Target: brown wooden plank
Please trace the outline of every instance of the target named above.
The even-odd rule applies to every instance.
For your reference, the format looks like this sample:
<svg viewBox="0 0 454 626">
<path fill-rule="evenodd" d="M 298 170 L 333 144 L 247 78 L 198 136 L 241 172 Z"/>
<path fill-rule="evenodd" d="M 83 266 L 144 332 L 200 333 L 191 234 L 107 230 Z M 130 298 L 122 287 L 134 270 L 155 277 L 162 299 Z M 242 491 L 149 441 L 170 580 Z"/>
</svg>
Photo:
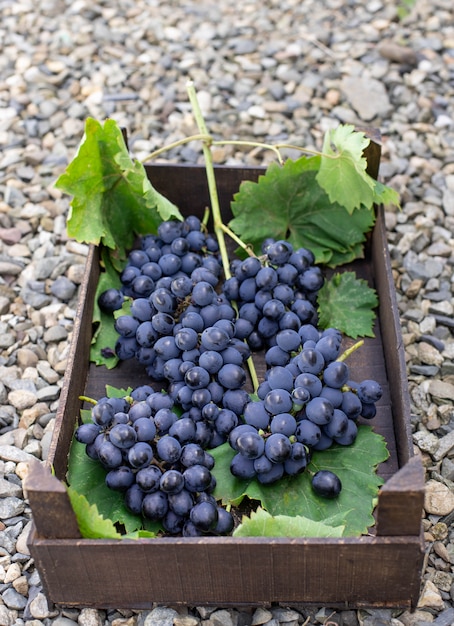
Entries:
<svg viewBox="0 0 454 626">
<path fill-rule="evenodd" d="M 81 540 L 77 541 L 36 539 L 32 544 L 32 554 L 43 577 L 43 581 L 52 601 L 60 604 L 81 606 L 147 608 L 153 603 L 197 605 L 288 604 L 300 602 L 349 607 L 366 605 L 414 607 L 419 594 L 419 574 L 423 553 L 420 537 L 382 538 L 362 537 L 357 539 L 325 540 L 243 538 L 168 539 L 135 541 Z"/>
<path fill-rule="evenodd" d="M 33 518 L 37 534 L 41 537 L 52 539 L 58 539 L 63 538 L 68 539 L 81 537 L 75 515 L 71 505 L 67 491 L 63 483 L 51 474 L 48 468 L 37 460 L 29 467 L 30 471 L 24 482 L 24 489 L 33 512 Z"/>
<path fill-rule="evenodd" d="M 421 517 L 424 501 L 424 472 L 420 456 L 414 456 L 384 484 L 380 491 L 379 502 L 377 509 L 377 534 L 381 536 L 388 535 L 415 535 L 421 532 Z"/>
</svg>

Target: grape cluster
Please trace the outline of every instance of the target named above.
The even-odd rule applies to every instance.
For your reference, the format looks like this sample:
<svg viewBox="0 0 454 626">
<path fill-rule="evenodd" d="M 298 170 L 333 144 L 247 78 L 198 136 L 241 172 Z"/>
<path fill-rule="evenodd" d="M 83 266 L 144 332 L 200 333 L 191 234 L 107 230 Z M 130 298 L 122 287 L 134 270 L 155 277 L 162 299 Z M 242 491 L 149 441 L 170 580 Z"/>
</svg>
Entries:
<svg viewBox="0 0 454 626">
<path fill-rule="evenodd" d="M 132 512 L 154 521 L 159 521 L 166 532 L 171 535 L 196 536 L 207 534 L 221 535 L 230 533 L 233 528 L 233 519 L 230 513 L 218 505 L 212 494 L 216 482 L 211 470 L 214 465 L 214 459 L 194 438 L 195 432 L 174 412 L 173 402 L 167 394 L 156 392 L 148 385 L 134 389 L 130 397 L 114 398 L 101 398 L 91 409 L 91 421 L 78 426 L 75 435 L 76 440 L 85 445 L 85 449 L 90 458 L 99 461 L 106 471 L 105 483 L 110 489 L 124 493 L 125 506 Z"/>
<path fill-rule="evenodd" d="M 175 439 L 182 450 L 197 450 L 197 468 L 207 478 L 213 458 L 206 451 L 228 441 L 236 453 L 231 464 L 232 474 L 243 479 L 257 478 L 263 484 L 273 483 L 283 476 L 299 474 L 309 463 L 312 452 L 329 448 L 332 444 L 349 445 L 356 439 L 358 417 L 373 418 L 382 392 L 379 384 L 369 380 L 352 382 L 348 368 L 341 355 L 341 334 L 337 329 L 318 330 L 317 295 L 325 280 L 309 249 L 295 249 L 287 241 L 268 239 L 262 244 L 262 256 L 231 261 L 231 277 L 224 281 L 217 239 L 207 233 L 198 218 L 192 215 L 183 221 L 162 222 L 156 235 L 144 236 L 138 249 L 133 250 L 121 275 L 122 290 L 108 290 L 99 296 L 99 306 L 108 312 L 120 309 L 126 297 L 130 302 L 129 313 L 116 315 L 115 326 L 119 336 L 114 349 L 120 360 L 136 358 L 153 381 L 162 381 L 166 394 L 150 393 L 117 411 L 123 415 L 122 431 L 137 431 L 137 412 L 146 405 L 147 435 L 133 442 L 127 452 L 116 444 L 118 412 L 107 425 L 99 422 L 96 408 L 91 432 L 78 431 L 78 437 L 94 437 L 86 441 L 88 453 L 106 465 L 105 450 L 116 448 L 115 456 L 128 463 L 109 468 L 107 483 L 112 489 L 124 489 L 127 506 L 155 520 L 163 500 L 168 508 L 160 519 L 168 532 L 221 532 L 215 526 L 194 521 L 195 513 L 188 512 L 173 525 L 166 519 L 180 514 L 172 503 L 179 498 L 159 486 L 153 496 L 141 487 L 141 475 L 159 475 L 159 483 L 168 470 L 185 477 L 187 452 L 172 461 L 166 449 Z M 246 362 L 256 350 L 263 350 L 267 372 L 257 391 L 258 400 L 253 400 L 246 390 Z M 212 484 L 197 483 L 195 491 L 183 486 L 182 493 L 190 492 L 191 507 L 204 503 L 199 509 L 217 509 L 213 516 L 228 522 L 211 495 Z M 330 498 L 341 490 L 339 479 L 325 472 L 312 485 L 316 492 Z M 143 466 L 135 466 L 128 457 L 143 449 L 147 445 Z M 157 397 L 170 406 L 154 406 Z M 181 485 L 182 479 L 170 474 Z M 105 400 L 96 406 L 110 405 Z"/>
<path fill-rule="evenodd" d="M 237 333 L 247 341 L 252 350 L 258 350 L 275 345 L 275 337 L 280 330 L 289 329 L 297 330 L 304 323 L 317 323 L 316 297 L 324 282 L 324 277 L 319 267 L 314 265 L 314 254 L 305 248 L 295 250 L 289 242 L 281 240 L 266 239 L 262 246 L 263 257 L 249 257 L 244 260 L 236 260 L 231 263 L 232 277 L 223 282 L 223 292 L 229 301 L 235 301 L 238 308 Z"/>
<path fill-rule="evenodd" d="M 376 403 L 382 395 L 381 385 L 371 379 L 357 383 L 351 380 L 348 365 L 339 356 L 341 345 L 341 333 L 335 329 L 328 329 L 322 332 L 312 325 L 304 324 L 297 331 L 290 329 L 279 331 L 275 337 L 279 350 L 286 354 L 285 365 L 275 365 L 268 368 L 265 379 L 259 387 L 257 393 L 259 400 L 247 402 L 243 412 L 244 423 L 238 426 L 230 433 L 229 442 L 236 453 L 231 462 L 231 472 L 241 479 L 255 479 L 264 484 L 275 482 L 285 475 L 295 475 L 303 472 L 311 458 L 312 451 L 325 450 L 333 444 L 348 445 L 353 443 L 357 434 L 357 420 L 361 417 L 369 419 L 376 415 Z"/>
</svg>

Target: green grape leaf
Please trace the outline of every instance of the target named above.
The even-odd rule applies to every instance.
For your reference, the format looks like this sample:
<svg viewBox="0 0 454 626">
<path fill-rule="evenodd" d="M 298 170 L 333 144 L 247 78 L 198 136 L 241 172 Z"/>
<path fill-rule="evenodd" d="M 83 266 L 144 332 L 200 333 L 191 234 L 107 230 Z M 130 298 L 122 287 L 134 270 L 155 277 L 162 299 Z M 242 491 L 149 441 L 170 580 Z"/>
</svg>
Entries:
<svg viewBox="0 0 454 626">
<path fill-rule="evenodd" d="M 373 327 L 375 316 L 374 309 L 378 304 L 378 298 L 375 290 L 370 287 L 365 280 L 356 278 L 355 272 L 335 273 L 331 279 L 326 281 L 318 294 L 317 303 L 318 301 L 319 325 L 322 328 L 335 327 L 351 338 L 374 336 Z"/>
<path fill-rule="evenodd" d="M 55 186 L 73 197 L 67 223 L 68 235 L 78 241 L 97 245 L 102 244 L 112 250 L 111 258 L 121 260 L 126 257 L 126 250 L 132 247 L 135 235 L 155 232 L 159 223 L 172 217 L 182 219 L 179 209 L 155 190 L 148 179 L 144 166 L 138 161 L 130 158 L 121 130 L 114 120 L 108 119 L 103 124 L 89 117 L 85 125 L 85 133 L 76 155 L 65 171 L 56 182 Z"/>
<path fill-rule="evenodd" d="M 380 181 L 375 181 L 375 185 L 374 189 L 375 193 L 375 204 L 382 204 L 385 206 L 395 206 L 400 209 L 401 209 L 399 193 L 394 189 L 379 182 Z"/>
<path fill-rule="evenodd" d="M 101 310 L 98 304 L 98 298 L 101 293 L 108 289 L 113 288 L 117 289 L 121 287 L 121 283 L 118 271 L 114 268 L 103 248 L 103 258 L 105 271 L 101 272 L 99 278 L 94 300 L 93 319 L 94 328 L 90 350 L 90 360 L 97 365 L 103 365 L 110 369 L 114 368 L 117 364 L 119 360 L 115 353 L 115 344 L 118 337 L 118 334 L 114 327 L 115 318 L 113 314 L 107 313 Z"/>
<path fill-rule="evenodd" d="M 88 457 L 85 451 L 85 445 L 73 440 L 70 450 L 67 479 L 69 485 L 79 494 L 85 497 L 90 504 L 96 504 L 99 514 L 106 519 L 110 519 L 113 524 L 118 523 L 124 525 L 126 532 L 133 532 L 142 526 L 142 520 L 128 511 L 123 502 L 123 494 L 109 489 L 105 483 L 106 472 L 100 463 Z"/>
<path fill-rule="evenodd" d="M 344 534 L 345 527 L 337 524 L 335 519 L 327 519 L 323 521 L 314 521 L 303 516 L 296 516 L 292 517 L 283 515 L 272 516 L 260 507 L 251 513 L 250 517 L 244 516 L 242 522 L 233 532 L 233 536 L 278 537 L 340 537 Z"/>
<path fill-rule="evenodd" d="M 233 198 L 231 206 L 234 217 L 229 224 L 230 228 L 246 243 L 251 245 L 259 255 L 262 240 L 272 235 L 275 239 L 287 239 L 295 248 L 306 247 L 312 251 L 317 262 L 329 265 L 345 263 L 361 256 L 366 233 L 371 229 L 375 221 L 375 215 L 372 208 L 361 207 L 351 216 L 341 204 L 331 201 L 316 179 L 321 157 L 303 157 L 295 161 L 289 159 L 282 166 L 271 164 L 264 175 L 256 182 L 244 181 Z"/>
<path fill-rule="evenodd" d="M 67 490 L 72 507 L 75 513 L 81 535 L 85 538 L 98 538 L 121 539 L 121 534 L 117 532 L 116 528 L 110 519 L 105 519 L 99 512 L 96 504 L 90 504 L 85 496 L 79 493 L 69 486 Z"/>
<path fill-rule="evenodd" d="M 358 429 L 358 435 L 353 445 L 347 447 L 336 445 L 324 451 L 314 452 L 311 462 L 304 473 L 293 477 L 288 476 L 271 485 L 262 485 L 256 480 L 244 481 L 232 476 L 229 467 L 235 452 L 227 443 L 209 452 L 215 457 L 214 473 L 217 483 L 214 495 L 225 505 L 238 505 L 245 498 L 258 501 L 262 507 L 272 515 L 303 516 L 317 522 L 333 518 L 338 519 L 338 525 L 345 525 L 344 536 L 358 536 L 367 532 L 368 528 L 374 525 L 373 511 L 379 488 L 383 482 L 376 472 L 377 465 L 386 460 L 389 454 L 383 437 L 375 433 L 370 426 L 361 425 Z M 324 499 L 316 495 L 312 490 L 310 482 L 310 473 L 322 469 L 330 470 L 339 476 L 343 486 L 338 498 L 331 500 Z"/>
<path fill-rule="evenodd" d="M 399 206 L 399 197 L 396 191 L 379 183 L 367 173 L 367 161 L 363 153 L 370 141 L 363 132 L 355 130 L 355 126 L 346 124 L 333 129 L 328 130 L 325 134 L 319 171 L 317 175 L 317 181 L 326 192 L 331 202 L 337 202 L 351 214 L 356 210 L 364 206 L 371 208 L 374 203 L 393 204 Z"/>
<path fill-rule="evenodd" d="M 123 388 L 117 388 L 110 385 L 106 385 L 106 396 L 109 398 L 121 398 L 130 396 L 131 392 L 133 391 L 133 387 Z"/>
</svg>

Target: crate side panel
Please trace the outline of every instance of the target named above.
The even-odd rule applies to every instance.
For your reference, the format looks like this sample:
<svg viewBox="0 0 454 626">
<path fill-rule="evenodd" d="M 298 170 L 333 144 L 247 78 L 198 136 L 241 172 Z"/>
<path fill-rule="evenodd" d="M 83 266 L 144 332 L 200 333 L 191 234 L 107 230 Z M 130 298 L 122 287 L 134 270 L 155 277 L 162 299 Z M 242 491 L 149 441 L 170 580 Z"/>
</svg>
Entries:
<svg viewBox="0 0 454 626">
<path fill-rule="evenodd" d="M 99 277 L 99 260 L 98 251 L 95 247 L 91 246 L 86 262 L 84 278 L 81 288 L 66 371 L 61 394 L 51 443 L 46 463 L 50 467 L 52 467 L 57 477 L 64 480 L 66 475 L 68 455 L 74 431 L 75 421 L 79 414 L 81 406 L 80 396 L 84 390 L 87 378 L 90 355 L 90 347 L 92 335 L 92 324 L 94 297 Z"/>
<path fill-rule="evenodd" d="M 139 541 L 115 543 L 99 541 L 57 542 L 37 540 L 32 545 L 32 553 L 43 576 L 50 597 L 55 603 L 103 607 L 143 608 L 155 602 L 202 605 L 292 603 L 312 603 L 335 604 L 353 607 L 366 601 L 369 606 L 413 606 L 419 594 L 419 576 L 422 559 L 421 543 L 414 536 L 396 540 L 322 541 L 304 542 L 300 540 L 238 541 L 200 542 L 196 541 L 143 543 Z"/>
<path fill-rule="evenodd" d="M 379 207 L 376 225 L 373 232 L 372 249 L 372 265 L 374 269 L 374 278 L 379 296 L 379 310 L 382 332 L 382 341 L 385 357 L 385 364 L 387 377 L 392 383 L 390 388 L 392 407 L 394 417 L 393 424 L 395 432 L 395 438 L 398 443 L 397 453 L 400 467 L 406 464 L 413 454 L 413 449 L 410 420 L 411 410 L 404 350 L 399 315 L 387 242 L 383 208 Z"/>
</svg>

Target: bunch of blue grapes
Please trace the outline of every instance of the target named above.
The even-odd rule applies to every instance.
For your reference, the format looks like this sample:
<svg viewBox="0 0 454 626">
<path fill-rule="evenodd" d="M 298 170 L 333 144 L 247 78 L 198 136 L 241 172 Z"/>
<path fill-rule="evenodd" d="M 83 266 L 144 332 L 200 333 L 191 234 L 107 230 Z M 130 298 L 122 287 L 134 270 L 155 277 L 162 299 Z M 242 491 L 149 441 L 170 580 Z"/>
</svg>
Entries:
<svg viewBox="0 0 454 626">
<path fill-rule="evenodd" d="M 223 283 L 223 292 L 229 301 L 234 301 L 238 307 L 237 333 L 245 339 L 252 350 L 259 350 L 275 345 L 275 337 L 279 331 L 288 328 L 296 330 L 304 323 L 317 324 L 316 298 L 318 292 L 324 284 L 324 278 L 320 267 L 314 265 L 314 254 L 306 248 L 295 249 L 289 242 L 282 240 L 266 239 L 262 246 L 263 255 L 259 257 L 249 257 L 244 260 L 234 260 L 231 265 L 232 276 Z"/>
<path fill-rule="evenodd" d="M 171 535 L 196 536 L 209 534 L 222 535 L 231 533 L 233 526 L 233 518 L 230 512 L 219 506 L 212 493 L 216 484 L 213 474 L 214 458 L 196 440 L 195 426 L 173 411 L 173 400 L 166 394 L 154 391 L 149 385 L 135 388 L 130 397 L 112 398 L 102 397 L 91 409 L 91 421 L 77 427 L 75 439 L 84 444 L 87 455 L 100 463 L 106 471 L 105 483 L 110 489 L 123 493 L 126 507 L 132 512 L 152 521 L 160 522 L 165 532 Z"/>
<path fill-rule="evenodd" d="M 215 448 L 228 440 L 237 453 L 230 468 L 235 476 L 246 479 L 256 478 L 264 485 L 304 471 L 314 450 L 328 449 L 332 444 L 349 445 L 356 439 L 358 417 L 373 418 L 382 390 L 376 382 L 367 380 L 358 384 L 351 380 L 347 365 L 339 358 L 342 335 L 337 329 L 318 330 L 317 294 L 325 282 L 320 268 L 314 265 L 314 254 L 305 248 L 295 249 L 288 241 L 268 239 L 262 244 L 262 256 L 231 261 L 231 277 L 225 280 L 217 240 L 206 231 L 197 217 L 191 216 L 182 221 L 172 220 L 160 223 L 157 234 L 143 237 L 140 248 L 133 250 L 121 275 L 122 289 L 105 291 L 97 301 L 104 311 L 118 310 L 126 298 L 130 301 L 129 312 L 116 316 L 115 327 L 119 336 L 114 349 L 120 360 L 136 358 L 153 381 L 162 383 L 170 402 L 181 409 L 182 415 L 172 426 L 181 441 L 197 445 L 204 450 Z M 263 351 L 267 371 L 257 391 L 258 400 L 253 402 L 247 390 L 247 362 L 252 352 Z M 317 478 L 317 492 L 327 497 L 340 491 L 339 479 L 326 472 Z"/>
<path fill-rule="evenodd" d="M 282 364 L 269 366 L 265 378 L 257 390 L 258 400 L 250 400 L 246 405 L 243 412 L 244 423 L 237 426 L 229 435 L 229 443 L 236 453 L 231 462 L 231 471 L 236 477 L 249 480 L 255 477 L 262 484 L 272 483 L 287 475 L 295 475 L 304 471 L 310 460 L 313 452 L 327 449 L 334 444 L 345 446 L 351 445 L 357 437 L 357 423 L 359 418 L 372 419 L 376 413 L 376 404 L 382 395 L 382 387 L 375 380 L 365 380 L 359 383 L 351 380 L 348 364 L 340 357 L 341 334 L 337 329 L 318 330 L 313 324 L 303 324 L 298 330 L 288 329 L 279 331 L 276 336 L 276 345 L 282 356 Z M 338 495 L 341 487 L 339 479 L 330 472 L 324 472 L 313 484 L 315 490 L 330 481 L 332 497 Z M 272 346 L 268 351 L 276 350 Z"/>
</svg>

